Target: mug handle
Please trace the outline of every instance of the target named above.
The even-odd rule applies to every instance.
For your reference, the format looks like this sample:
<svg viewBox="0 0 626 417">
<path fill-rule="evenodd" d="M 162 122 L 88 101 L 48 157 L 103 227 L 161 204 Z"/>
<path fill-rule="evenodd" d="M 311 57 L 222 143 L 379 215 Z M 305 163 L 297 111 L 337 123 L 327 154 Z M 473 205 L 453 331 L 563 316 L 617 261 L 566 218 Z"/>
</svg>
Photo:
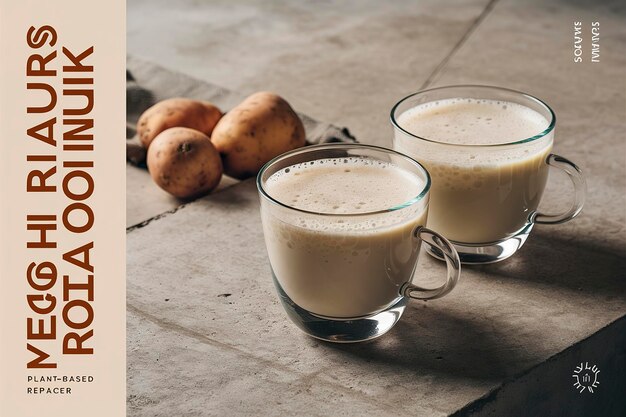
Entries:
<svg viewBox="0 0 626 417">
<path fill-rule="evenodd" d="M 435 232 L 422 226 L 418 226 L 413 233 L 414 238 L 418 239 L 429 245 L 436 247 L 442 254 L 447 266 L 447 278 L 445 283 L 437 288 L 430 289 L 417 286 L 411 283 L 410 281 L 404 284 L 400 292 L 403 296 L 407 296 L 414 299 L 423 300 L 434 299 L 442 297 L 450 292 L 457 284 L 460 274 L 460 260 L 457 252 L 453 246 L 446 238 Z"/>
<path fill-rule="evenodd" d="M 586 183 L 582 172 L 578 166 L 564 157 L 554 154 L 550 154 L 546 161 L 548 165 L 562 170 L 568 175 L 574 186 L 574 202 L 569 210 L 561 214 L 551 215 L 538 212 L 534 212 L 530 219 L 531 222 L 541 224 L 558 224 L 566 222 L 577 216 L 581 211 L 585 202 L 586 190 Z"/>
</svg>

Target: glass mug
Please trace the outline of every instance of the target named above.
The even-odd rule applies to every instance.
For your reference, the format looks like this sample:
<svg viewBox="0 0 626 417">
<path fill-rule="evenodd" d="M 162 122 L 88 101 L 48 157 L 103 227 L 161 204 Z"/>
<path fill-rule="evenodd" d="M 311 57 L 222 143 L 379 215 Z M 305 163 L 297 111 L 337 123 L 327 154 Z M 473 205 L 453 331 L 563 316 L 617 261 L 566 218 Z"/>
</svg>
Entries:
<svg viewBox="0 0 626 417">
<path fill-rule="evenodd" d="M 401 99 L 391 110 L 391 120 L 394 130 L 393 148 L 414 158 L 427 168 L 432 177 L 431 204 L 428 226 L 448 237 L 458 252 L 462 263 L 475 264 L 498 262 L 514 254 L 524 243 L 535 224 L 558 224 L 572 219 L 580 213 L 584 203 L 586 188 L 585 181 L 580 169 L 572 162 L 551 152 L 554 138 L 555 114 L 547 104 L 532 96 L 516 91 L 497 87 L 465 85 L 435 88 L 418 92 Z M 412 127 L 407 126 L 411 113 L 405 113 L 420 105 L 419 112 L 426 107 L 441 109 L 453 99 L 461 99 L 462 103 L 490 100 L 506 110 L 508 102 L 522 106 L 510 106 L 509 111 L 525 111 L 532 110 L 545 118 L 546 124 L 529 136 L 519 140 L 505 137 L 489 144 L 475 143 L 476 139 L 468 138 L 462 144 L 446 142 L 445 133 L 437 134 L 438 138 L 414 135 L 420 121 L 416 118 Z M 547 182 L 549 167 L 562 169 L 574 183 L 574 203 L 567 212 L 556 215 L 542 214 L 537 209 Z M 442 259 L 442 254 L 435 248 L 428 248 L 429 254 Z M 517 121 L 506 120 L 508 129 Z M 483 124 L 481 129 L 490 129 Z"/>
<path fill-rule="evenodd" d="M 265 165 L 256 177 L 261 203 L 261 216 L 265 240 L 275 285 L 283 306 L 291 320 L 309 336 L 333 342 L 356 342 L 376 338 L 391 329 L 402 315 L 409 298 L 425 300 L 442 297 L 451 291 L 457 283 L 460 272 L 460 261 L 452 245 L 442 236 L 424 227 L 428 210 L 430 179 L 428 172 L 416 161 L 395 151 L 373 146 L 350 144 L 328 144 L 310 146 L 282 154 Z M 416 193 L 411 199 L 395 206 L 372 212 L 332 213 L 322 210 L 315 212 L 294 207 L 291 201 L 279 201 L 268 188 L 267 182 L 276 172 L 284 173 L 298 164 L 307 164 L 307 169 L 313 169 L 321 163 L 340 165 L 349 161 L 359 164 L 386 162 L 387 168 L 403 170 L 416 180 Z M 427 289 L 411 284 L 415 275 L 419 249 L 422 241 L 437 248 L 447 263 L 447 279 L 439 288 Z M 350 188 L 360 196 L 371 192 L 368 188 L 355 186 Z M 307 177 L 299 176 L 297 186 L 306 192 Z M 338 180 L 336 187 L 341 188 L 342 184 Z"/>
</svg>

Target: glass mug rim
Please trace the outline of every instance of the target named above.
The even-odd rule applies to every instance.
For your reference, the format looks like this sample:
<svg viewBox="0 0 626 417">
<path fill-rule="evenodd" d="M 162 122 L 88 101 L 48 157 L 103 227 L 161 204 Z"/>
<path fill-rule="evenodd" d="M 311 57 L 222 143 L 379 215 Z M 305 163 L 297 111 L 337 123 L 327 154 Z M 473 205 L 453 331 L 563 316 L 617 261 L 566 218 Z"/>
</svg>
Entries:
<svg viewBox="0 0 626 417">
<path fill-rule="evenodd" d="M 373 145 L 345 143 L 333 143 L 329 144 L 321 144 L 311 145 L 289 151 L 277 156 L 265 164 L 259 172 L 256 178 L 257 188 L 263 197 L 272 203 L 290 210 L 307 214 L 332 218 L 353 217 L 362 217 L 383 214 L 398 211 L 412 206 L 422 201 L 429 191 L 431 186 L 431 179 L 430 175 L 423 165 L 414 159 L 400 152 L 390 149 Z M 363 149 L 388 154 L 395 155 L 407 161 L 421 172 L 426 180 L 422 190 L 414 197 L 407 201 L 389 208 L 374 211 L 351 213 L 329 213 L 313 211 L 297 208 L 276 199 L 269 194 L 265 188 L 263 177 L 266 171 L 281 161 L 297 155 L 309 153 L 314 151 L 333 150 L 338 149 L 354 150 Z"/>
<path fill-rule="evenodd" d="M 525 144 L 544 138 L 554 130 L 556 123 L 556 115 L 550 106 L 542 100 L 532 95 L 517 90 L 496 86 L 473 84 L 460 84 L 437 87 L 421 90 L 406 96 L 398 101 L 391 109 L 390 118 L 392 126 L 413 138 L 440 145 L 464 148 L 494 148 L 506 146 Z M 462 144 L 450 143 L 440 140 L 431 139 L 414 134 L 403 128 L 396 120 L 396 113 L 398 109 L 402 104 L 411 99 L 427 93 L 441 91 L 459 89 L 469 89 L 471 88 L 489 91 L 497 91 L 509 94 L 520 96 L 533 102 L 549 112 L 550 118 L 548 127 L 541 132 L 533 136 L 519 140 L 508 142 L 504 142 L 493 144 Z M 472 97 L 471 98 L 479 99 L 482 97 Z"/>
</svg>

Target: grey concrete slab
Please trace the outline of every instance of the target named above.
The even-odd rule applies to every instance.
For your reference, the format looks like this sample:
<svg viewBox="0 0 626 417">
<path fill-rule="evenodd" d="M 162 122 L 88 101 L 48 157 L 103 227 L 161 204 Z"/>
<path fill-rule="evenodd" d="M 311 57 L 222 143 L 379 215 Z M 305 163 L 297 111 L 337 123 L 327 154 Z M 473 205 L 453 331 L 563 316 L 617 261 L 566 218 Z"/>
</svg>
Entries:
<svg viewBox="0 0 626 417">
<path fill-rule="evenodd" d="M 195 391 L 173 390 L 164 382 L 174 375 L 187 374 L 201 387 L 215 370 L 227 369 L 232 382 L 248 377 L 248 366 L 243 369 L 230 358 L 233 350 L 259 363 L 255 370 L 261 375 L 246 382 L 246 399 L 260 415 L 274 413 L 274 404 L 267 401 L 265 377 L 277 367 L 308 380 L 312 387 L 332 386 L 335 393 L 345 393 L 345 402 L 336 404 L 335 412 L 356 415 L 350 407 L 364 400 L 388 407 L 385 414 L 404 415 L 446 415 L 458 410 L 604 327 L 626 313 L 626 284 L 619 275 L 626 265 L 624 259 L 611 252 L 592 252 L 592 258 L 579 258 L 578 247 L 555 243 L 551 236 L 543 233 L 534 236 L 538 244 L 530 247 L 523 255 L 490 271 L 488 267 L 466 268 L 458 288 L 445 299 L 410 306 L 399 324 L 389 334 L 374 342 L 357 346 L 337 346 L 313 340 L 300 333 L 287 319 L 274 292 L 261 231 L 257 193 L 252 181 L 246 181 L 208 198 L 201 199 L 128 234 L 128 240 L 129 370 L 128 391 L 131 399 L 141 395 L 146 404 L 161 402 L 175 408 L 198 401 Z M 192 355 L 207 342 L 216 349 L 198 360 L 179 360 L 167 366 L 158 364 L 158 372 L 143 363 L 147 355 L 177 351 L 180 356 Z M 435 280 L 443 274 L 443 264 L 424 255 L 421 261 L 423 280 Z M 140 318 L 148 318 L 165 333 L 177 332 L 178 336 L 145 338 Z M 535 257 L 548 250 L 563 263 L 560 267 L 527 262 L 526 256 Z M 588 271 L 596 261 L 603 261 L 607 267 L 591 281 L 573 275 L 577 270 Z M 328 398 L 311 391 L 303 395 L 313 411 L 324 406 Z M 238 396 L 239 384 L 224 384 L 216 388 L 222 398 Z M 296 398 L 285 402 L 290 413 L 302 411 Z M 150 415 L 153 408 L 136 407 L 132 415 Z M 244 406 L 231 408 L 232 415 L 246 414 Z M 205 398 L 204 405 L 213 407 L 213 399 Z M 562 385 L 570 387 L 569 375 Z"/>
<path fill-rule="evenodd" d="M 316 119 L 348 127 L 362 142 L 389 146 L 391 138 L 388 122 L 388 113 L 395 100 L 406 91 L 417 89 L 469 28 L 482 11 L 488 0 L 470 0 L 466 1 L 438 0 L 380 2 L 375 0 L 357 1 L 326 0 L 313 2 L 275 1 L 270 2 L 221 0 L 208 2 L 153 0 L 129 0 L 127 10 L 127 43 L 129 53 L 152 60 L 168 67 L 248 95 L 257 90 L 274 90 L 289 100 L 296 109 Z"/>
<path fill-rule="evenodd" d="M 303 375 L 287 367 L 252 356 L 246 352 L 220 343 L 207 335 L 184 328 L 131 307 L 128 312 L 129 341 L 132 347 L 131 355 L 133 360 L 128 367 L 130 389 L 128 398 L 127 415 L 134 416 L 165 417 L 178 416 L 221 416 L 244 415 L 284 416 L 296 413 L 309 416 L 320 416 L 387 415 L 394 412 L 394 405 L 387 401 L 377 401 L 357 391 L 332 382 L 321 382 L 312 375 Z M 417 407 L 418 414 L 436 417 L 444 415 L 425 408 Z"/>
</svg>

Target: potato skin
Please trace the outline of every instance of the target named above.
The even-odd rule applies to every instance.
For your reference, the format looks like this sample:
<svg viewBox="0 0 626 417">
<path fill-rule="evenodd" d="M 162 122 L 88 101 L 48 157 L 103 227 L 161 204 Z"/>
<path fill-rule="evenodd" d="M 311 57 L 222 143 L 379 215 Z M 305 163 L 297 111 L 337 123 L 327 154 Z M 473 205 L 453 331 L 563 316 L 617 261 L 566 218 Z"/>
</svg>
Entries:
<svg viewBox="0 0 626 417">
<path fill-rule="evenodd" d="M 149 171 L 156 184 L 169 193 L 181 199 L 188 199 L 206 194 L 213 190 L 219 183 L 223 172 L 223 168 L 220 156 L 208 137 L 203 133 L 193 129 L 181 127 L 167 129 L 160 133 L 153 141 L 147 152 L 147 163 Z"/>
<path fill-rule="evenodd" d="M 278 95 L 268 92 L 257 92 L 247 98 L 241 103 L 223 116 L 214 128 L 211 140 L 222 156 L 225 173 L 230 176 L 241 179 L 256 175 L 262 166 L 273 158 L 285 152 L 305 145 L 305 131 L 301 120 L 287 102 Z"/>
<path fill-rule="evenodd" d="M 157 135 L 168 128 L 177 127 L 186 127 L 198 130 L 208 136 L 210 136 L 216 124 L 222 116 L 222 112 L 214 105 L 208 102 L 204 101 L 193 100 L 185 98 L 171 98 L 159 102 L 146 110 L 140 117 L 137 124 L 137 133 L 144 147 L 148 149 L 150 144 Z"/>
</svg>

